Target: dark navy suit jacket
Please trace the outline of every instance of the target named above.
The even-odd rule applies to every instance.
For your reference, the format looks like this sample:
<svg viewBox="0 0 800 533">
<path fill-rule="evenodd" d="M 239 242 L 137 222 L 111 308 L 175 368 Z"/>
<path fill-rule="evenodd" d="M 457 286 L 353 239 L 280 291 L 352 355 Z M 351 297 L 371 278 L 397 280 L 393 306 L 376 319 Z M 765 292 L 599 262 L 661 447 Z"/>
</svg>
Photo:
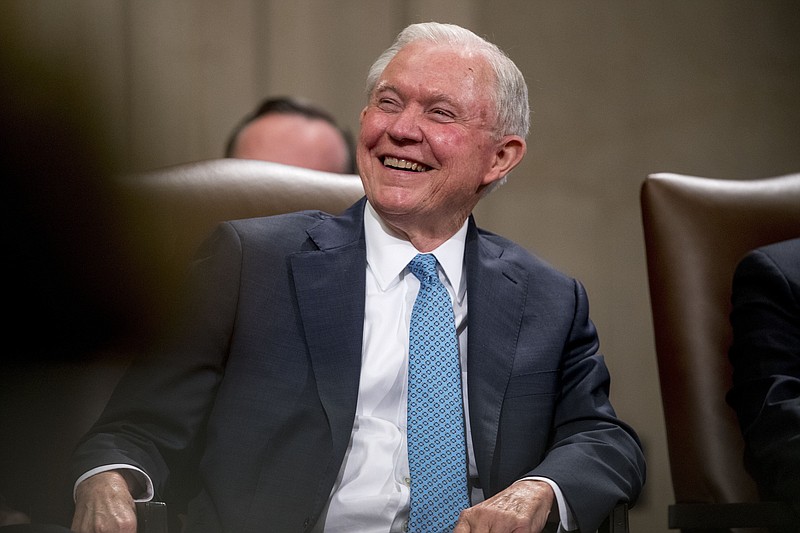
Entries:
<svg viewBox="0 0 800 533">
<path fill-rule="evenodd" d="M 731 321 L 733 328 L 733 342 L 729 354 L 734 368 L 733 387 L 728 396 L 728 401 L 737 413 L 746 444 L 745 465 L 757 481 L 765 498 L 790 501 L 800 513 L 800 238 L 762 247 L 749 253 L 739 264 L 734 276 Z"/>
<path fill-rule="evenodd" d="M 187 303 L 186 328 L 150 364 L 138 364 L 121 383 L 99 422 L 75 452 L 75 476 L 99 464 L 132 463 L 149 473 L 160 492 L 169 481 L 170 464 L 199 448 L 201 493 L 189 504 L 188 531 L 302 531 L 311 528 L 323 510 L 345 455 L 352 428 L 358 393 L 364 311 L 366 263 L 362 199 L 341 216 L 307 212 L 223 223 L 201 249 L 190 276 L 197 290 Z M 481 485 L 490 496 L 526 475 L 542 475 L 557 481 L 584 531 L 594 530 L 617 501 L 635 501 L 644 481 L 644 460 L 636 434 L 617 418 L 608 400 L 609 377 L 598 343 L 583 287 L 505 239 L 478 229 L 470 219 L 465 255 L 468 290 L 468 396 L 473 444 Z"/>
</svg>

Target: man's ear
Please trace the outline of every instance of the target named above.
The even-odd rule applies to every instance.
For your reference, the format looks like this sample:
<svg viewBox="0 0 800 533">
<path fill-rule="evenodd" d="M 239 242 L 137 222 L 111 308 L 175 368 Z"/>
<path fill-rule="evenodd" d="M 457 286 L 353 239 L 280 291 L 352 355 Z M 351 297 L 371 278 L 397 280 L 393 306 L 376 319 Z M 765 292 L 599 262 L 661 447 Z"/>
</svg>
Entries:
<svg viewBox="0 0 800 533">
<path fill-rule="evenodd" d="M 483 183 L 487 185 L 504 177 L 520 163 L 526 153 L 527 147 L 526 142 L 522 137 L 515 135 L 505 135 L 498 143 L 493 164 Z"/>
</svg>

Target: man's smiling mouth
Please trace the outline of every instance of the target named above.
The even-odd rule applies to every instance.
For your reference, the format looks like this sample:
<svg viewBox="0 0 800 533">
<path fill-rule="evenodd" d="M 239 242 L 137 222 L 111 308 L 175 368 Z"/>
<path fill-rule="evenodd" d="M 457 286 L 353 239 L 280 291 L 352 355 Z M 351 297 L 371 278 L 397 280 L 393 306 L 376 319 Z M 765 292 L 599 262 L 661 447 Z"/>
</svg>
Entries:
<svg viewBox="0 0 800 533">
<path fill-rule="evenodd" d="M 416 172 L 424 172 L 430 170 L 430 167 L 419 163 L 408 161 L 404 159 L 399 159 L 394 157 L 386 156 L 383 161 L 384 166 L 391 168 Z"/>
</svg>

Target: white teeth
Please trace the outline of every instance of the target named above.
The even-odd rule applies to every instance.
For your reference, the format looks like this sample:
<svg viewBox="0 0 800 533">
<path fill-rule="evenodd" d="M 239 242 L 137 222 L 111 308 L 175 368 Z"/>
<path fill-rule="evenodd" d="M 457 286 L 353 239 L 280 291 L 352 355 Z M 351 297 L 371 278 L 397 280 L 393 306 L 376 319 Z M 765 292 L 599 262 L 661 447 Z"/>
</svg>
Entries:
<svg viewBox="0 0 800 533">
<path fill-rule="evenodd" d="M 429 169 L 429 167 L 418 163 L 412 162 L 402 159 L 388 156 L 384 158 L 384 165 L 387 166 L 406 170 L 410 170 L 416 172 L 423 172 Z"/>
</svg>

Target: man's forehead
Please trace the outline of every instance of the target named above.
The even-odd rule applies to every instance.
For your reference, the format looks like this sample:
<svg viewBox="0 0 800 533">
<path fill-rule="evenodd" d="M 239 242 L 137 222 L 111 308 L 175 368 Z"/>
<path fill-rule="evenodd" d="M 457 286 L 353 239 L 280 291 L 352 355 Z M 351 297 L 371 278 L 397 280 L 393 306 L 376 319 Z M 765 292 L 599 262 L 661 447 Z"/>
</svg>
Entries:
<svg viewBox="0 0 800 533">
<path fill-rule="evenodd" d="M 487 86 L 491 84 L 494 74 L 487 60 L 482 55 L 472 51 L 462 50 L 449 45 L 440 45 L 433 43 L 420 42 L 410 44 L 400 50 L 387 65 L 376 84 L 375 90 L 381 90 L 391 86 L 402 86 L 405 82 L 430 83 L 451 87 L 460 83 L 469 83 L 476 86 Z"/>
</svg>

